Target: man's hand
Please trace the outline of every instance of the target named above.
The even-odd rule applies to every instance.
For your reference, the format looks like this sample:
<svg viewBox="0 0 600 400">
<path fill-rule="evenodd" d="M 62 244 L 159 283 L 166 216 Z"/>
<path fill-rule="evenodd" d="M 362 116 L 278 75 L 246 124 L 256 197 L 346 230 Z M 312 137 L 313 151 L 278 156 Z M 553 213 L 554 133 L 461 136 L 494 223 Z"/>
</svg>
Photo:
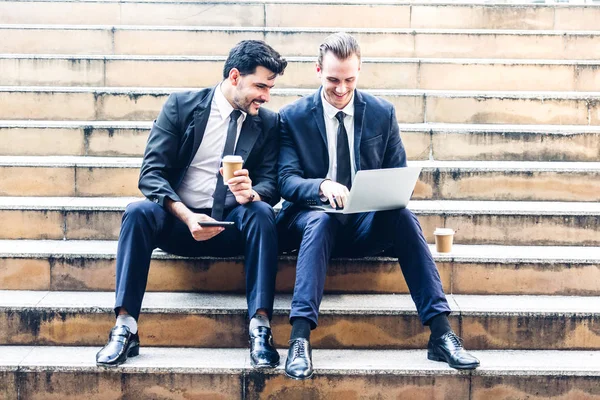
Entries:
<svg viewBox="0 0 600 400">
<path fill-rule="evenodd" d="M 220 227 L 201 227 L 198 222 L 215 221 L 214 219 L 207 215 L 203 214 L 192 213 L 187 219 L 186 223 L 193 237 L 197 241 L 205 241 L 210 239 L 222 232 L 226 228 Z"/>
<path fill-rule="evenodd" d="M 331 180 L 326 180 L 321 183 L 320 187 L 320 191 L 319 195 L 322 195 L 326 197 L 333 208 L 343 208 L 346 204 L 349 193 L 349 190 L 343 185 L 338 183 Z"/>
<path fill-rule="evenodd" d="M 236 200 L 239 204 L 245 204 L 253 201 L 257 201 L 260 199 L 257 199 L 255 193 L 252 189 L 252 182 L 249 176 L 249 171 L 245 169 L 242 169 L 234 172 L 235 176 L 228 181 L 229 188 L 234 195 Z M 220 168 L 221 174 L 223 173 L 222 168 Z"/>
</svg>

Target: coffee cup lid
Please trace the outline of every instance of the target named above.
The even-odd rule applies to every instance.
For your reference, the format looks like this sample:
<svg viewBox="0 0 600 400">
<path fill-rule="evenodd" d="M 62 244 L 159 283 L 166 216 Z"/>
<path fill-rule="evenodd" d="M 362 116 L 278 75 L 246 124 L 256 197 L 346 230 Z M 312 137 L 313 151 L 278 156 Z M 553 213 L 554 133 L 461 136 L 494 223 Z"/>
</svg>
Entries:
<svg viewBox="0 0 600 400">
<path fill-rule="evenodd" d="M 225 162 L 243 162 L 243 160 L 241 156 L 237 155 L 227 155 L 223 157 L 222 161 Z"/>
<path fill-rule="evenodd" d="M 453 229 L 449 228 L 436 228 L 435 232 L 434 230 L 434 235 L 451 235 L 455 234 L 455 231 Z"/>
</svg>

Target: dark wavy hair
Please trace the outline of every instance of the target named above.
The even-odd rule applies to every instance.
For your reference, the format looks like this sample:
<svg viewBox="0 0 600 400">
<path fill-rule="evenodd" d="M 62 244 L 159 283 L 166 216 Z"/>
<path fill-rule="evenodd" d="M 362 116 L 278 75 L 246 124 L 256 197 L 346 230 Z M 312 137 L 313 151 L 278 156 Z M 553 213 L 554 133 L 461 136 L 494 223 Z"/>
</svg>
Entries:
<svg viewBox="0 0 600 400">
<path fill-rule="evenodd" d="M 287 61 L 276 51 L 270 46 L 263 41 L 255 40 L 244 40 L 235 45 L 230 51 L 229 55 L 225 63 L 223 71 L 223 78 L 226 79 L 229 75 L 231 69 L 236 68 L 242 76 L 245 75 L 253 74 L 258 66 L 262 66 L 277 75 L 282 75 L 287 65 Z"/>
</svg>

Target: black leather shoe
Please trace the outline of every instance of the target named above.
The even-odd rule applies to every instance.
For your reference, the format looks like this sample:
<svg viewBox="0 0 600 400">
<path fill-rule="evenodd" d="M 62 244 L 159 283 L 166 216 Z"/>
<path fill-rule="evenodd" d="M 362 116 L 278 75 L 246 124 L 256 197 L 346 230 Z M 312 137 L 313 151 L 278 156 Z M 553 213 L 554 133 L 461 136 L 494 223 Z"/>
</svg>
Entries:
<svg viewBox="0 0 600 400">
<path fill-rule="evenodd" d="M 312 350 L 309 341 L 303 338 L 297 338 L 299 339 L 290 340 L 290 345 L 287 356 L 285 368 L 285 372 L 288 377 L 299 380 L 308 379 L 313 375 L 312 354 Z"/>
<path fill-rule="evenodd" d="M 480 365 L 480 361 L 465 350 L 462 344 L 462 341 L 452 330 L 439 338 L 434 340 L 430 338 L 428 345 L 428 360 L 447 362 L 450 367 L 458 369 L 475 369 Z"/>
<path fill-rule="evenodd" d="M 132 334 L 127 326 L 120 325 L 111 329 L 107 344 L 96 354 L 96 362 L 97 366 L 103 366 L 114 367 L 120 365 L 126 361 L 128 357 L 133 357 L 139 355 L 139 348 L 140 344 L 138 334 Z"/>
<path fill-rule="evenodd" d="M 270 328 L 263 326 L 261 326 L 254 329 L 250 334 L 250 351 L 251 365 L 255 368 L 274 368 L 279 365 L 280 357 L 274 346 L 272 333 Z"/>
</svg>

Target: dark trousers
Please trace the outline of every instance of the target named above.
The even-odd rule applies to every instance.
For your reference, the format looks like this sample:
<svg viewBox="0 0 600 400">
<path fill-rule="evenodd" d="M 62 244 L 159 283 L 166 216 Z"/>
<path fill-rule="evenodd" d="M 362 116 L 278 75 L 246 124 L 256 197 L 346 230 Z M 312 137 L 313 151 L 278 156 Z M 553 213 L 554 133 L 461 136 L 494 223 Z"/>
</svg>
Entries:
<svg viewBox="0 0 600 400">
<path fill-rule="evenodd" d="M 273 307 L 278 251 L 275 217 L 272 207 L 263 202 L 255 202 L 238 206 L 229 211 L 225 220 L 235 222 L 235 227 L 226 229 L 216 236 L 206 241 L 197 241 L 192 237 L 188 227 L 158 204 L 146 200 L 128 204 L 123 217 L 118 245 L 116 267 L 116 294 L 115 313 L 122 306 L 137 320 L 138 319 L 147 282 L 152 251 L 159 248 L 169 253 L 184 256 L 231 256 L 243 254 L 245 259 L 246 293 L 249 316 L 252 317 L 258 309 L 266 309 L 271 318 Z M 211 210 L 205 210 L 209 215 Z"/>
<path fill-rule="evenodd" d="M 440 277 L 416 216 L 407 209 L 346 215 L 344 225 L 336 215 L 312 210 L 301 210 L 282 221 L 277 221 L 281 245 L 284 250 L 299 249 L 298 254 L 295 285 L 291 309 L 290 318 L 303 317 L 311 320 L 313 329 L 317 326 L 319 309 L 323 294 L 328 262 L 331 256 L 361 257 L 376 255 L 386 250 L 386 255 L 397 257 L 402 271 L 421 320 L 424 324 L 433 317 L 442 313 L 449 313 L 450 309 L 443 291 Z"/>
</svg>

